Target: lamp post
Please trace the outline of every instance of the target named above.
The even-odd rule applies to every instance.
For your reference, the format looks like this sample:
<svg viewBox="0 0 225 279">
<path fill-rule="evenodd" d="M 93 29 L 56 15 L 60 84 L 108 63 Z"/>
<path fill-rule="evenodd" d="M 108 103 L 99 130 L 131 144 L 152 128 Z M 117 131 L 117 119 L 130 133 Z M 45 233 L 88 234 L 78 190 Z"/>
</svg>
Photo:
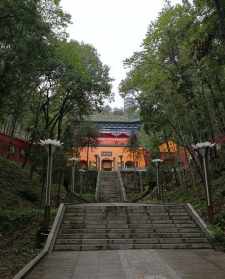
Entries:
<svg viewBox="0 0 225 279">
<path fill-rule="evenodd" d="M 77 162 L 79 162 L 79 158 L 77 157 L 73 157 L 68 160 L 72 162 L 72 193 L 75 193 L 75 167 Z"/>
<path fill-rule="evenodd" d="M 209 148 L 211 148 L 215 146 L 216 145 L 209 142 L 200 142 L 202 143 L 198 143 L 195 145 L 193 144 L 192 146 L 194 150 L 199 151 L 202 157 L 203 163 L 204 176 L 206 193 L 207 202 L 208 216 L 209 221 L 211 222 L 213 218 L 213 208 L 211 196 L 211 192 L 209 188 L 208 177 L 206 162 L 208 152 Z"/>
<path fill-rule="evenodd" d="M 156 166 L 156 177 L 157 191 L 158 199 L 162 199 L 161 191 L 159 183 L 159 168 L 161 162 L 162 164 L 163 160 L 162 160 L 158 158 L 159 159 L 153 159 L 152 161 Z"/>
<path fill-rule="evenodd" d="M 49 225 L 50 221 L 51 209 L 51 193 L 52 175 L 53 155 L 56 147 L 59 147 L 63 144 L 59 141 L 52 139 L 47 139 L 45 140 L 40 140 L 40 144 L 45 147 L 48 154 L 47 169 L 46 189 L 45 194 L 45 199 L 44 218 L 44 228 L 47 232 Z"/>
</svg>

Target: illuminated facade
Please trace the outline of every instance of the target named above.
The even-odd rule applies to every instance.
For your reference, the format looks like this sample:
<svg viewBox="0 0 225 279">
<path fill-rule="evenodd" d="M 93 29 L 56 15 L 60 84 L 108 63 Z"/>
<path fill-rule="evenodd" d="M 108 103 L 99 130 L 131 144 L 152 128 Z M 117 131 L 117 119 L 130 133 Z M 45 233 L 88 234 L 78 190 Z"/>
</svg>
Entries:
<svg viewBox="0 0 225 279">
<path fill-rule="evenodd" d="M 87 168 L 87 166 L 91 169 L 110 171 L 120 169 L 128 168 L 145 169 L 148 163 L 147 153 L 143 147 L 139 147 L 138 149 L 132 151 L 129 147 L 129 138 L 132 133 L 137 133 L 141 125 L 139 121 L 134 121 L 132 122 L 128 121 L 124 122 L 120 121 L 98 121 L 94 123 L 99 131 L 99 136 L 97 140 L 97 147 L 84 147 L 79 149 L 80 157 L 80 166 L 83 168 Z"/>
</svg>

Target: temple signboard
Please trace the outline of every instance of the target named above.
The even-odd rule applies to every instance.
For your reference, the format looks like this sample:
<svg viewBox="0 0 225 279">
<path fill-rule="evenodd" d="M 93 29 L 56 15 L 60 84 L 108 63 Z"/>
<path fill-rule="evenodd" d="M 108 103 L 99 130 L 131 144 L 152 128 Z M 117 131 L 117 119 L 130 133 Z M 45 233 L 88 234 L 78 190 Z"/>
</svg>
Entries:
<svg viewBox="0 0 225 279">
<path fill-rule="evenodd" d="M 103 151 L 102 153 L 101 151 L 101 156 L 104 157 L 112 157 L 112 152 L 108 151 Z"/>
</svg>

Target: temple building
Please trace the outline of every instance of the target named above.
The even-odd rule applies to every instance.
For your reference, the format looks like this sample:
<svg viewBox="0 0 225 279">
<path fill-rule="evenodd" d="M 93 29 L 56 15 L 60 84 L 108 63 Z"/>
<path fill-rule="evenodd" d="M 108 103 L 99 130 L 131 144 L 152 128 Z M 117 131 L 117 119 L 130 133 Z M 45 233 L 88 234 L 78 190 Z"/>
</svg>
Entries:
<svg viewBox="0 0 225 279">
<path fill-rule="evenodd" d="M 181 166 L 185 169 L 189 167 L 189 153 L 187 149 L 175 143 L 174 141 L 170 140 L 167 142 L 163 142 L 165 143 L 160 144 L 159 148 L 160 152 L 160 157 L 165 163 L 174 165 Z"/>
<path fill-rule="evenodd" d="M 119 169 L 126 169 L 130 168 L 141 169 L 145 169 L 148 163 L 147 153 L 144 148 L 140 146 L 135 149 L 131 149 L 129 144 L 131 135 L 138 134 L 141 124 L 139 120 L 131 121 L 122 119 L 118 120 L 101 120 L 97 119 L 92 121 L 96 126 L 99 132 L 99 135 L 97 139 L 97 143 L 95 146 L 85 147 L 80 148 L 79 152 L 80 158 L 80 167 L 85 168 L 94 169 L 107 171 L 111 171 Z"/>
</svg>

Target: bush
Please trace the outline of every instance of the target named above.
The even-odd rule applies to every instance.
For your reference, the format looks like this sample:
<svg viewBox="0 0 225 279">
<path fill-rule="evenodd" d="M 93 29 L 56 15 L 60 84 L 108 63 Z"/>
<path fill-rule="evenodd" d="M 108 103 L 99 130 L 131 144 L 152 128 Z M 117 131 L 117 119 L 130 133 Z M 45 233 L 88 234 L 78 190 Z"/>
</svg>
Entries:
<svg viewBox="0 0 225 279">
<path fill-rule="evenodd" d="M 214 226 L 216 225 L 212 226 L 211 225 L 210 230 L 213 238 L 212 242 L 214 243 L 211 243 L 217 246 L 218 245 L 223 246 L 224 250 L 225 248 L 225 234 L 223 230 L 224 229 L 222 229 L 218 226 Z"/>
<path fill-rule="evenodd" d="M 25 225 L 31 223 L 33 219 L 37 217 L 39 213 L 39 211 L 35 210 L 21 210 L 0 210 L 0 228 L 1 232 L 5 232 L 9 233 L 19 229 L 17 228 Z"/>
<path fill-rule="evenodd" d="M 37 176 L 31 180 L 29 177 L 29 172 L 25 170 L 15 163 L 0 157 L 0 209 L 10 209 L 17 208 L 22 209 L 26 207 L 34 207 L 39 205 L 38 201 L 40 197 L 40 189 L 39 180 Z"/>
</svg>

